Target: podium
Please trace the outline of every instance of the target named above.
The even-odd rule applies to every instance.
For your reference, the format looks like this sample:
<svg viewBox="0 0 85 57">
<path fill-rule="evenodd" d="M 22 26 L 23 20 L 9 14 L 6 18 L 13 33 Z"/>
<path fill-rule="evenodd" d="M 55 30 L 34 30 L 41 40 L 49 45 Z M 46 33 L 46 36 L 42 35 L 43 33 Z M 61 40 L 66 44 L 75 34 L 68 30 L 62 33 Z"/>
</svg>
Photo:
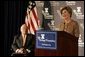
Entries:
<svg viewBox="0 0 85 57">
<path fill-rule="evenodd" d="M 35 47 L 35 56 L 78 56 L 78 38 L 74 36 L 70 35 L 70 34 L 63 31 L 54 31 L 58 34 L 57 35 L 56 37 L 57 37 L 56 41 L 56 45 L 57 45 L 56 49 L 52 49 L 46 48 L 48 49 L 40 48 Z M 38 31 L 38 32 L 42 32 L 42 31 Z M 45 31 L 43 31 L 43 32 L 47 32 Z"/>
</svg>

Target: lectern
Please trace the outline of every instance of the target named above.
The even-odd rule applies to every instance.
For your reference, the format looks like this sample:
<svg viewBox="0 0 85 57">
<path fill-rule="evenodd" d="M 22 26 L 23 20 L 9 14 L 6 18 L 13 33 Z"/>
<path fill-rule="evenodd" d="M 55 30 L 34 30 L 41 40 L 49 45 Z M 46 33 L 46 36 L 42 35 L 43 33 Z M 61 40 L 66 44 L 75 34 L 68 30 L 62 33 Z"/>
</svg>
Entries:
<svg viewBox="0 0 85 57">
<path fill-rule="evenodd" d="M 63 31 L 37 31 L 36 34 L 36 43 L 35 52 L 35 56 L 78 56 L 78 38 L 72 35 L 70 35 L 70 34 Z M 51 32 L 52 32 L 52 33 L 51 34 Z M 51 42 L 51 40 L 52 40 L 52 41 Z"/>
</svg>

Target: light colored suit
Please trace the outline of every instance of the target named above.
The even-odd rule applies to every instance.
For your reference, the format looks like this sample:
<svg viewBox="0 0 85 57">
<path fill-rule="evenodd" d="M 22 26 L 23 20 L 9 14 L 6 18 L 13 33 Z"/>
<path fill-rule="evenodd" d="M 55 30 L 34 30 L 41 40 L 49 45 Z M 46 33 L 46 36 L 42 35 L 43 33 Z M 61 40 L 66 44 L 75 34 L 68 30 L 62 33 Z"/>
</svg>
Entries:
<svg viewBox="0 0 85 57">
<path fill-rule="evenodd" d="M 79 32 L 80 34 L 79 30 L 79 26 L 77 22 L 73 20 L 72 20 L 67 24 L 64 22 L 60 22 L 62 23 L 58 25 L 60 26 L 58 26 L 60 31 L 64 31 L 71 34 L 72 35 L 77 36 L 75 37 L 79 37 Z"/>
</svg>

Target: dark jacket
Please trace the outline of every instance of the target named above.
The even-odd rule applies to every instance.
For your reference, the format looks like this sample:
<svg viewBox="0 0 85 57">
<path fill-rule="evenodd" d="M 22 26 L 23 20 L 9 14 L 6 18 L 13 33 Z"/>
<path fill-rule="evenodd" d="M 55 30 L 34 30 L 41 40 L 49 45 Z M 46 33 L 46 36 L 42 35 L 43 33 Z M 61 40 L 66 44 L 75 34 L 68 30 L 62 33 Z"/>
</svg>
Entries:
<svg viewBox="0 0 85 57">
<path fill-rule="evenodd" d="M 27 34 L 26 43 L 25 41 L 24 49 L 28 49 L 32 51 L 34 50 L 35 39 L 34 41 L 35 37 L 35 36 L 31 34 Z M 12 48 L 15 52 L 17 50 L 15 49 L 23 48 L 22 40 L 22 36 L 20 35 L 16 35 L 14 38 L 13 45 L 12 43 Z"/>
</svg>

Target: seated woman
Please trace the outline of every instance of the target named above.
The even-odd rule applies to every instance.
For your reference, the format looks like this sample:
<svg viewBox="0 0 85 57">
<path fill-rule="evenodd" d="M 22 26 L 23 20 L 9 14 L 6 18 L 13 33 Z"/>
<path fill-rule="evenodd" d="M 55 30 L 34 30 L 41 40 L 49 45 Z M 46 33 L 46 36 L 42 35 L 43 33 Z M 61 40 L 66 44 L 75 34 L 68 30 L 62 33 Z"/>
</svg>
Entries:
<svg viewBox="0 0 85 57">
<path fill-rule="evenodd" d="M 24 24 L 23 24 L 20 29 L 21 34 L 20 35 L 16 35 L 14 38 L 13 45 L 12 43 L 12 48 L 15 52 L 13 53 L 18 54 L 25 54 L 27 56 L 33 56 L 34 54 L 34 42 L 35 44 L 34 40 L 35 42 L 34 37 L 35 39 L 34 35 L 30 34 L 28 34 L 28 30 L 29 28 Z"/>
</svg>

